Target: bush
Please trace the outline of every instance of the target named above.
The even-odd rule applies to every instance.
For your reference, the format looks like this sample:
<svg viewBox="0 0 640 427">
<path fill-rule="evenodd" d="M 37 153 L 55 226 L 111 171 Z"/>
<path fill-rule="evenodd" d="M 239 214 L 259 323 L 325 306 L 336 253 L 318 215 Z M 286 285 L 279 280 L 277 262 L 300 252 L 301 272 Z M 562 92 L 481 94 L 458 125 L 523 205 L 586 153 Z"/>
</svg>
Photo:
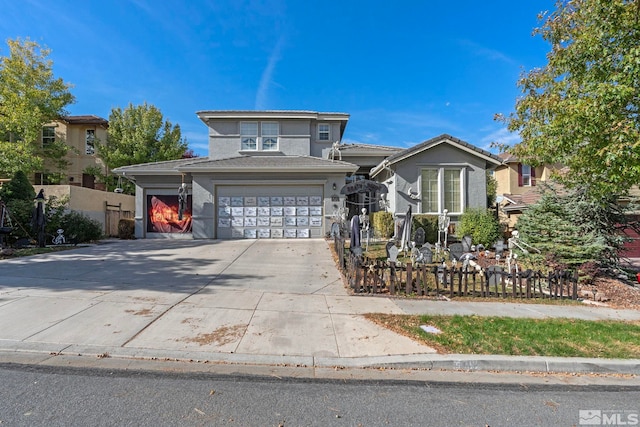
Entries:
<svg viewBox="0 0 640 427">
<path fill-rule="evenodd" d="M 0 187 L 0 198 L 7 202 L 14 200 L 26 200 L 32 202 L 36 196 L 35 192 L 25 173 L 21 171 L 17 171 L 11 179 L 12 180 Z"/>
<path fill-rule="evenodd" d="M 118 237 L 121 239 L 134 239 L 135 231 L 135 220 L 127 218 L 119 219 L 118 228 Z"/>
<path fill-rule="evenodd" d="M 60 222 L 60 228 L 64 229 L 67 241 L 75 243 L 82 243 L 100 240 L 103 236 L 102 231 L 102 226 L 99 222 L 84 215 L 78 212 L 72 211 L 64 214 Z"/>
<path fill-rule="evenodd" d="M 425 241 L 428 242 L 434 243 L 438 241 L 437 233 L 438 231 L 438 217 L 433 215 L 417 214 L 412 216 L 412 234 L 411 238 L 414 240 L 414 235 L 415 231 L 419 228 L 423 228 L 425 232 Z"/>
<path fill-rule="evenodd" d="M 467 235 L 471 236 L 474 244 L 481 244 L 487 247 L 491 247 L 501 236 L 499 220 L 489 210 L 480 208 L 469 208 L 461 215 L 457 230 L 457 234 L 461 237 Z"/>
<path fill-rule="evenodd" d="M 371 219 L 374 232 L 378 232 L 381 237 L 387 239 L 392 237 L 394 233 L 394 222 L 393 215 L 389 212 L 380 211 L 372 213 L 372 219 Z"/>
</svg>

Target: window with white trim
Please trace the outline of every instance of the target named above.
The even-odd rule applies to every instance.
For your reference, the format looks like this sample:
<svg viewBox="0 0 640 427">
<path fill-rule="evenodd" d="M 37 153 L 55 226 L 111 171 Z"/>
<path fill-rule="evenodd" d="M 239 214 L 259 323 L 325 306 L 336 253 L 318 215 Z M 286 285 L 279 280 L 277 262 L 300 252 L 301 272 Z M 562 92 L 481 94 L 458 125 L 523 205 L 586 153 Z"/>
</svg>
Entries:
<svg viewBox="0 0 640 427">
<path fill-rule="evenodd" d="M 54 143 L 55 139 L 55 127 L 51 126 L 45 126 L 47 127 L 43 127 L 42 134 L 42 143 L 43 147 L 45 147 Z"/>
<path fill-rule="evenodd" d="M 330 125 L 328 124 L 318 124 L 318 140 L 321 141 L 329 141 L 330 139 Z"/>
<path fill-rule="evenodd" d="M 261 124 L 262 150 L 267 151 L 274 151 L 278 149 L 279 124 L 276 122 L 263 122 Z"/>
<path fill-rule="evenodd" d="M 95 130 L 93 129 L 87 129 L 85 135 L 85 154 L 90 155 L 94 155 L 95 153 Z"/>
<path fill-rule="evenodd" d="M 439 214 L 445 209 L 454 214 L 458 214 L 463 212 L 463 181 L 462 177 L 463 169 L 459 168 L 430 168 L 422 170 L 421 177 L 421 191 L 422 213 L 435 214 Z"/>
<path fill-rule="evenodd" d="M 240 126 L 241 142 L 241 150 L 257 150 L 258 124 L 257 122 L 241 122 Z"/>
</svg>

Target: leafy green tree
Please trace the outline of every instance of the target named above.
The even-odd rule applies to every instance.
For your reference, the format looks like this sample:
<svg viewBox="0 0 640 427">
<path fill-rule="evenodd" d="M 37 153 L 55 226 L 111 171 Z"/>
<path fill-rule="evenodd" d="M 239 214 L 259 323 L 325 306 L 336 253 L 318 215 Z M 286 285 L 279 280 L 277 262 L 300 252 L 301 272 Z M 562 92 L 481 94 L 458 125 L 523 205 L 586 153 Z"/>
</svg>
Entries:
<svg viewBox="0 0 640 427">
<path fill-rule="evenodd" d="M 112 109 L 109 119 L 109 127 L 106 141 L 97 141 L 98 153 L 110 170 L 118 167 L 151 162 L 181 159 L 187 151 L 187 141 L 182 138 L 179 124 L 173 125 L 168 120 L 164 120 L 162 113 L 155 106 L 145 103 L 137 106 L 130 103 L 126 109 L 116 108 Z M 135 190 L 134 186 L 128 181 L 123 180 L 119 183 L 125 194 L 133 194 Z M 103 177 L 109 188 L 114 188 L 118 185 L 116 176 Z"/>
<path fill-rule="evenodd" d="M 51 51 L 28 39 L 24 40 L 8 40 L 9 55 L 0 57 L 0 175 L 10 176 L 17 171 L 42 171 L 48 161 L 54 168 L 62 166 L 63 158 L 68 150 L 64 142 L 57 140 L 43 148 L 39 141 L 43 125 L 67 114 L 65 107 L 74 102 L 74 98 L 69 90 L 71 86 L 53 75 L 52 62 L 48 57 Z"/>
<path fill-rule="evenodd" d="M 533 32 L 551 44 L 547 65 L 524 73 L 518 83 L 522 96 L 517 100 L 514 113 L 506 117 L 497 116 L 506 122 L 509 130 L 519 132 L 522 142 L 509 150 L 524 162 L 533 165 L 559 163 L 569 168 L 560 180 L 569 187 L 584 186 L 589 189 L 591 199 L 605 203 L 609 195 L 624 195 L 632 185 L 640 182 L 640 45 L 640 0 L 557 0 L 555 11 L 540 16 L 541 26 Z"/>
<path fill-rule="evenodd" d="M 187 150 L 187 142 L 181 137 L 180 125 L 173 125 L 168 120 L 164 120 L 161 111 L 154 106 L 145 104 L 136 106 L 131 104 L 123 110 L 115 107 L 110 114 L 107 141 L 98 143 L 98 153 L 110 169 L 130 165 L 152 162 L 180 159 Z"/>
</svg>

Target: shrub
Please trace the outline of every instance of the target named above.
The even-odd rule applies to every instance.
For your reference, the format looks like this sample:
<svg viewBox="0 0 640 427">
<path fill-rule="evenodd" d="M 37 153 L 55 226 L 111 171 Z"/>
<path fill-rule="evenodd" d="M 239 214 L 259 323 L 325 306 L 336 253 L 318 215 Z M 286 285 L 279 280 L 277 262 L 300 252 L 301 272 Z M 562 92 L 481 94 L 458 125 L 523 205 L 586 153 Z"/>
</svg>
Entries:
<svg viewBox="0 0 640 427">
<path fill-rule="evenodd" d="M 99 222 L 84 215 L 78 212 L 72 211 L 65 214 L 62 218 L 60 224 L 60 228 L 64 229 L 68 241 L 76 243 L 82 243 L 100 240 L 103 236 L 102 231 L 102 226 Z"/>
<path fill-rule="evenodd" d="M 17 171 L 11 179 L 12 180 L 0 187 L 0 197 L 6 202 L 13 200 L 26 200 L 31 202 L 37 196 L 25 173 L 21 171 Z"/>
<path fill-rule="evenodd" d="M 119 220 L 118 227 L 118 237 L 121 239 L 134 239 L 135 231 L 135 223 L 133 219 L 125 218 Z"/>
<path fill-rule="evenodd" d="M 474 244 L 480 244 L 490 248 L 501 235 L 499 221 L 489 210 L 480 208 L 469 208 L 461 215 L 457 230 L 457 234 L 460 236 L 470 235 Z"/>
<path fill-rule="evenodd" d="M 416 230 L 421 227 L 425 232 L 425 241 L 433 243 L 437 242 L 438 222 L 438 217 L 433 215 L 417 214 L 412 216 L 412 240 L 414 240 L 413 236 Z"/>
<path fill-rule="evenodd" d="M 394 222 L 393 215 L 389 212 L 380 211 L 372 213 L 372 223 L 373 229 L 379 233 L 382 238 L 391 238 L 394 233 Z"/>
</svg>

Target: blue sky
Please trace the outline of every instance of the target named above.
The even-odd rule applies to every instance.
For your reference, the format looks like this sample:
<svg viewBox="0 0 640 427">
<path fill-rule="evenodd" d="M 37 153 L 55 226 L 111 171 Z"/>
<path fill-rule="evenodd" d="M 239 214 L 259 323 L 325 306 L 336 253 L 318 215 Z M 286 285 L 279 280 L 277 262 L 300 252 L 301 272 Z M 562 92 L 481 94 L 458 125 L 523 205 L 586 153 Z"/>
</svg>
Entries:
<svg viewBox="0 0 640 427">
<path fill-rule="evenodd" d="M 167 120 L 180 125 L 189 145 L 197 154 L 207 155 L 207 129 L 194 112 L 202 110 L 258 109 L 344 112 L 352 115 L 342 142 L 408 147 L 446 132 L 487 150 L 491 142 L 517 143 L 517 135 L 510 135 L 501 123 L 494 121 L 494 114 L 512 112 L 519 93 L 516 84 L 522 71 L 545 65 L 548 46 L 539 36 L 532 36 L 539 12 L 554 9 L 554 0 L 524 1 L 503 0 L 446 2 L 431 0 L 385 1 L 281 0 L 192 0 L 188 1 L 128 0 L 0 0 L 0 55 L 8 55 L 6 39 L 27 38 L 51 49 L 55 75 L 72 84 L 76 102 L 68 108 L 71 115 L 94 114 L 108 119 L 112 108 L 147 102 L 159 108 Z"/>
</svg>

